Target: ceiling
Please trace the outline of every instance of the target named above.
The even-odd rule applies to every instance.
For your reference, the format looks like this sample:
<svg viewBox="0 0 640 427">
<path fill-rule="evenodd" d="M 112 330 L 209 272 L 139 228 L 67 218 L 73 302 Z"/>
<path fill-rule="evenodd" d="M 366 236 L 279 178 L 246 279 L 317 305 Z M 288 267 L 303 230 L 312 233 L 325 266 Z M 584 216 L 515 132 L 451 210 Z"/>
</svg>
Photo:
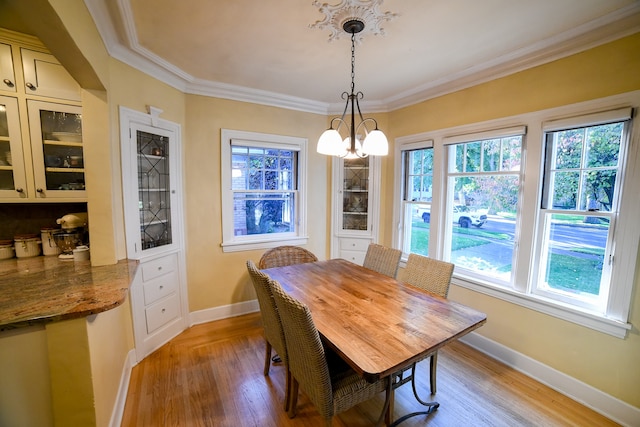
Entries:
<svg viewBox="0 0 640 427">
<path fill-rule="evenodd" d="M 329 29 L 310 28 L 311 24 L 324 18 L 313 0 L 183 0 L 84 0 L 111 55 L 184 91 L 322 113 L 333 112 L 344 107 L 340 95 L 351 88 L 350 40 L 348 36 L 329 42 Z M 384 0 L 377 10 L 397 14 L 393 19 L 380 23 L 385 35 L 364 34 L 362 42 L 356 46 L 355 89 L 364 92 L 363 110 L 370 112 L 391 110 L 543 63 L 640 31 L 640 0 Z M 372 3 L 366 0 L 326 0 L 332 5 L 342 2 Z"/>
</svg>

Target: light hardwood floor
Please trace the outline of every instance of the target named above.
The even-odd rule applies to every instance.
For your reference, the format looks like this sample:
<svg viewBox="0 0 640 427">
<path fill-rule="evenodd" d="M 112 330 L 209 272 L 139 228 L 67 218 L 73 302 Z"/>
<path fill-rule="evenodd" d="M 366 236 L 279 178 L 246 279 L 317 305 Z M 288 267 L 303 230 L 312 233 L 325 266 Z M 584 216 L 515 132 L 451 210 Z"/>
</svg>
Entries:
<svg viewBox="0 0 640 427">
<path fill-rule="evenodd" d="M 308 399 L 301 393 L 298 402 L 298 414 L 290 420 L 283 411 L 284 369 L 281 364 L 273 364 L 268 378 L 263 375 L 264 344 L 259 313 L 193 326 L 133 367 L 122 426 L 146 426 L 285 427 L 289 426 L 304 427 L 323 426 L 323 421 Z M 454 342 L 438 352 L 438 393 L 432 397 L 441 404 L 434 414 L 412 418 L 402 423 L 402 427 L 425 426 L 435 427 L 482 426 L 500 427 L 529 426 L 614 426 L 618 425 L 599 414 L 512 369 L 461 343 Z M 333 418 L 333 427 L 361 427 L 374 425 L 385 398 L 382 392 L 380 396 Z M 411 386 L 407 384 L 396 390 L 394 419 L 420 409 L 412 394 Z M 419 390 L 423 397 L 428 397 L 428 360 L 418 364 Z"/>
</svg>

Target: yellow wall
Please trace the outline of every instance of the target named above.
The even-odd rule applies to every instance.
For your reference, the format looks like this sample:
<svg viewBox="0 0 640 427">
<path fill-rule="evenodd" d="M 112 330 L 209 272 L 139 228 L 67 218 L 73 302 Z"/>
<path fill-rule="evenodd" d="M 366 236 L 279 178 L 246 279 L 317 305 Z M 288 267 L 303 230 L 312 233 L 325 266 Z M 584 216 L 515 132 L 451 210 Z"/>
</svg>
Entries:
<svg viewBox="0 0 640 427">
<path fill-rule="evenodd" d="M 222 241 L 220 166 L 220 140 L 222 128 L 308 138 L 308 187 L 307 202 L 309 243 L 306 247 L 323 259 L 328 255 L 326 229 L 329 219 L 326 201 L 329 160 L 315 152 L 315 142 L 318 136 L 326 127 L 326 117 L 318 115 L 214 98 L 192 95 L 187 97 L 187 122 L 186 135 L 183 139 L 187 246 L 186 255 L 190 311 L 196 311 L 256 299 L 244 264 L 247 259 L 258 260 L 263 251 L 223 253 L 220 245 Z"/>
<path fill-rule="evenodd" d="M 396 137 L 509 116 L 608 96 L 640 89 L 640 33 L 570 57 L 390 113 L 392 137 Z M 632 405 L 640 408 L 640 337 L 637 327 L 640 321 L 640 294 L 637 290 L 640 282 L 640 274 L 636 273 L 635 292 L 629 321 L 635 325 L 627 338 L 623 340 L 510 303 L 453 285 L 449 297 L 489 314 L 487 324 L 478 330 L 479 334 L 535 359 Z M 384 228 L 384 242 L 391 243 L 392 228 L 387 224 L 381 224 Z M 393 188 L 392 166 L 384 178 L 386 188 Z M 387 210 L 387 217 L 391 217 L 392 203 L 383 204 Z M 393 164 L 390 156 L 384 162 Z"/>
<path fill-rule="evenodd" d="M 220 178 L 220 129 L 225 128 L 305 137 L 309 139 L 308 185 L 309 249 L 322 258 L 328 257 L 330 160 L 315 153 L 315 140 L 326 127 L 327 118 L 319 115 L 192 95 L 186 95 L 108 56 L 83 2 L 49 0 L 106 89 L 106 93 L 85 91 L 87 122 L 91 123 L 95 147 L 87 152 L 87 164 L 92 166 L 86 182 L 101 190 L 89 196 L 92 244 L 105 244 L 94 261 L 106 263 L 125 256 L 119 160 L 119 129 L 118 106 L 122 105 L 140 111 L 151 105 L 165 110 L 161 117 L 182 124 L 187 274 L 190 310 L 194 311 L 223 306 L 253 299 L 243 261 L 249 258 L 257 260 L 262 251 L 226 253 L 221 251 Z M 390 138 L 511 115 L 640 89 L 640 34 L 559 61 L 377 117 Z M 488 313 L 489 321 L 478 333 L 534 358 L 635 406 L 640 407 L 638 387 L 640 383 L 640 339 L 636 328 L 624 341 L 508 303 L 454 286 L 450 297 Z M 81 367 L 92 382 L 86 390 L 86 396 L 95 396 L 95 425 L 107 425 L 122 367 L 132 344 L 130 310 L 128 303 L 121 308 L 103 315 L 80 328 L 76 322 L 53 326 L 52 331 L 70 328 L 77 340 L 51 350 L 59 361 L 73 357 L 79 348 L 89 355 L 90 370 Z M 392 242 L 393 155 L 383 160 L 383 175 L 381 229 L 383 244 Z M 640 320 L 640 295 L 636 292 L 630 322 L 637 324 Z M 39 332 L 26 344 L 38 351 L 42 343 Z M 7 390 L 0 384 L 0 394 Z M 94 207 L 101 213 L 91 214 Z M 53 369 L 52 378 L 60 373 Z M 56 40 L 42 40 L 46 44 Z"/>
<path fill-rule="evenodd" d="M 87 333 L 91 359 L 91 369 L 96 423 L 97 427 L 105 427 L 109 425 L 120 384 L 124 366 L 122 356 L 127 354 L 133 346 L 134 341 L 131 327 L 132 323 L 130 303 L 128 299 L 124 304 L 114 309 L 87 318 Z"/>
<path fill-rule="evenodd" d="M 53 427 L 53 417 L 50 374 L 48 361 L 47 336 L 43 326 L 22 328 L 12 331 L 0 332 L 0 426 Z"/>
</svg>

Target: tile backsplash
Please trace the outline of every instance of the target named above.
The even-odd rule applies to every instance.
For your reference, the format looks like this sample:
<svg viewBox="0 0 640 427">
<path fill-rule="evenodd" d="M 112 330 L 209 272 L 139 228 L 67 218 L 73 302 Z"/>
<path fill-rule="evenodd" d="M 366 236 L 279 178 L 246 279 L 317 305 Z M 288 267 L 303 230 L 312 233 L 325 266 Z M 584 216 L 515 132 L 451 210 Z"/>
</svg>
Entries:
<svg viewBox="0 0 640 427">
<path fill-rule="evenodd" d="M 66 214 L 80 212 L 87 212 L 87 203 L 51 203 L 21 204 L 0 204 L 0 240 L 8 239 L 13 240 L 13 236 L 19 234 L 40 234 L 40 230 L 45 227 L 59 227 L 55 220 Z"/>
</svg>

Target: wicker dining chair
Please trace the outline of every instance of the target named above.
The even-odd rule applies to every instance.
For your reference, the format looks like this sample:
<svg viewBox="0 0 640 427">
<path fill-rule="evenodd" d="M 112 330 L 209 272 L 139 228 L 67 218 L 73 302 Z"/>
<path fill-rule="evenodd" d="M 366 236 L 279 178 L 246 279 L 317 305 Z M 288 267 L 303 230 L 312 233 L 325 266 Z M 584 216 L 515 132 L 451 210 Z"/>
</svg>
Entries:
<svg viewBox="0 0 640 427">
<path fill-rule="evenodd" d="M 325 420 L 326 426 L 331 426 L 333 416 L 374 397 L 382 391 L 390 392 L 390 378 L 384 378 L 370 384 L 349 367 L 339 356 L 331 357 L 324 348 L 308 307 L 302 303 L 288 295 L 277 281 L 271 280 L 272 292 L 282 320 L 289 357 L 289 366 L 292 378 L 288 416 L 292 419 L 296 414 L 298 388 L 301 387 Z M 379 426 L 386 412 L 388 399 L 386 400 L 378 421 Z"/>
<path fill-rule="evenodd" d="M 363 265 L 364 267 L 393 278 L 396 277 L 402 253 L 402 251 L 377 244 L 372 243 L 368 246 Z"/>
<path fill-rule="evenodd" d="M 402 281 L 424 289 L 443 298 L 447 298 L 454 266 L 454 264 L 412 253 L 411 253 L 408 258 Z M 430 387 L 432 395 L 436 393 L 436 381 L 437 351 L 430 355 Z"/>
<path fill-rule="evenodd" d="M 264 253 L 259 261 L 258 267 L 261 269 L 286 266 L 291 265 L 318 261 L 318 258 L 311 252 L 303 248 L 296 246 L 286 246 L 279 246 L 268 250 Z"/>
<path fill-rule="evenodd" d="M 272 293 L 271 289 L 269 276 L 260 271 L 252 260 L 248 260 L 246 264 L 256 292 L 259 304 L 263 325 L 266 348 L 265 352 L 264 375 L 268 376 L 272 358 L 272 348 L 275 349 L 280 358 L 283 362 L 286 370 L 285 391 L 284 407 L 285 411 L 289 409 L 290 397 L 290 389 L 291 377 L 283 327 Z"/>
</svg>

